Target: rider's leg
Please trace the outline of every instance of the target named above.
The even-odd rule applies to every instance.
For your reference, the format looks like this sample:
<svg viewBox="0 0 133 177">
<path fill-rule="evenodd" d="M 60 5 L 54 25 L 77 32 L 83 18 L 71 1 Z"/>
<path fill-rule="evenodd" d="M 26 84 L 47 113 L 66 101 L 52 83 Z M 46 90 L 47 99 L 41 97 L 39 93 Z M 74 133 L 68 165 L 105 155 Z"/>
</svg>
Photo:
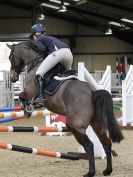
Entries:
<svg viewBox="0 0 133 177">
<path fill-rule="evenodd" d="M 41 107 L 43 107 L 44 103 L 43 96 L 44 96 L 45 82 L 43 80 L 42 76 L 38 74 L 37 74 L 35 78 L 36 85 L 37 89 L 37 99 L 33 102 L 36 104 Z"/>
<path fill-rule="evenodd" d="M 62 50 L 64 51 L 60 51 L 65 54 L 63 58 L 62 59 L 62 64 L 65 66 L 66 70 L 71 70 L 72 68 L 71 69 L 73 61 L 73 56 L 71 50 L 67 49 Z M 57 52 L 58 52 L 58 51 L 57 50 Z"/>
<path fill-rule="evenodd" d="M 56 51 L 55 51 L 46 57 L 45 59 L 39 67 L 36 73 L 36 75 L 38 74 L 44 76 L 49 70 L 53 68 L 56 64 L 61 63 L 65 66 L 66 70 L 67 70 L 71 69 L 72 61 L 73 63 L 73 58 L 72 54 L 70 50 L 66 48 L 62 48 L 64 49 L 60 49 Z"/>
<path fill-rule="evenodd" d="M 70 50 L 66 48 L 62 49 L 60 49 L 47 56 L 40 66 L 39 67 L 36 73 L 36 79 L 37 87 L 38 97 L 35 101 L 38 105 L 43 106 L 43 93 L 44 87 L 45 87 L 47 86 L 43 85 L 44 84 L 43 80 L 43 76 L 52 68 L 58 63 L 61 62 L 65 65 L 66 69 L 71 69 L 71 67 L 73 59 L 72 55 Z"/>
</svg>

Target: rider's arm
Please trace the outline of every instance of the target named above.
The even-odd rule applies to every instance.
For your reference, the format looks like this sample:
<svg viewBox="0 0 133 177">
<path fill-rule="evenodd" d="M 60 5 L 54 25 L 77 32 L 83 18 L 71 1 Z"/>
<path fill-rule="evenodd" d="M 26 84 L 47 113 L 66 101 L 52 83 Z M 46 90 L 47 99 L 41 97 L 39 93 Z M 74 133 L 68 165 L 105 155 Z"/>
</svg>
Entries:
<svg viewBox="0 0 133 177">
<path fill-rule="evenodd" d="M 47 50 L 46 46 L 44 42 L 45 40 L 44 41 L 44 37 L 45 36 L 41 35 L 37 37 L 36 38 L 34 41 L 35 47 L 36 45 L 38 49 L 43 52 L 46 52 Z"/>
<path fill-rule="evenodd" d="M 41 41 L 37 40 L 35 42 L 34 41 L 35 47 L 36 45 L 39 50 L 44 52 L 47 51 L 46 47 Z"/>
</svg>

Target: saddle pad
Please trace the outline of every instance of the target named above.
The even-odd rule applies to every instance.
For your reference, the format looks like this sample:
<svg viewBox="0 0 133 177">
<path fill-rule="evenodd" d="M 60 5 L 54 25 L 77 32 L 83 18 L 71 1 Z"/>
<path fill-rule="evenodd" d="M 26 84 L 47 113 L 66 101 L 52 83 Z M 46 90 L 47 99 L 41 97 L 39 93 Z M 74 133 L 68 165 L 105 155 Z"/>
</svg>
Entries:
<svg viewBox="0 0 133 177">
<path fill-rule="evenodd" d="M 50 82 L 50 84 L 49 82 L 46 88 L 45 93 L 50 94 L 48 95 L 53 95 L 62 84 L 62 83 L 66 81 L 67 80 L 62 80 L 62 81 L 54 79 L 53 77 L 51 81 Z"/>
</svg>

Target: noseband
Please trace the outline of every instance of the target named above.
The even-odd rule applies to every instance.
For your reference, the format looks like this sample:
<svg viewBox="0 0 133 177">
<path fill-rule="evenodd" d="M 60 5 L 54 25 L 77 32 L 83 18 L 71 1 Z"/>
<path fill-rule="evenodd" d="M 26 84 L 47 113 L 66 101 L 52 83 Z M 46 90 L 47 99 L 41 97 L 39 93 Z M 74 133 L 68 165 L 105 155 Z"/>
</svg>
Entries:
<svg viewBox="0 0 133 177">
<path fill-rule="evenodd" d="M 16 75 L 19 77 L 19 75 L 15 70 L 11 68 L 11 70 L 13 74 L 13 76 Z"/>
</svg>

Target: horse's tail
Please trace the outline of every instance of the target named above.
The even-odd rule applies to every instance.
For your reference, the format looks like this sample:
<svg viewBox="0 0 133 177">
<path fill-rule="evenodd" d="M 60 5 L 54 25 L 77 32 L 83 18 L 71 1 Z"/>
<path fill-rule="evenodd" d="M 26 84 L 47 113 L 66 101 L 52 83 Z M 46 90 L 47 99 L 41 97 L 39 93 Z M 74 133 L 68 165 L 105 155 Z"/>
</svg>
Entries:
<svg viewBox="0 0 133 177">
<path fill-rule="evenodd" d="M 92 92 L 92 99 L 95 109 L 95 116 L 97 120 L 101 124 L 103 128 L 108 130 L 109 134 L 110 139 L 111 137 L 112 142 L 118 142 L 118 143 L 123 139 L 124 139 L 123 135 L 118 124 L 116 119 L 115 118 L 113 110 L 113 101 L 111 96 L 109 92 L 105 90 L 97 90 L 99 91 Z"/>
</svg>

